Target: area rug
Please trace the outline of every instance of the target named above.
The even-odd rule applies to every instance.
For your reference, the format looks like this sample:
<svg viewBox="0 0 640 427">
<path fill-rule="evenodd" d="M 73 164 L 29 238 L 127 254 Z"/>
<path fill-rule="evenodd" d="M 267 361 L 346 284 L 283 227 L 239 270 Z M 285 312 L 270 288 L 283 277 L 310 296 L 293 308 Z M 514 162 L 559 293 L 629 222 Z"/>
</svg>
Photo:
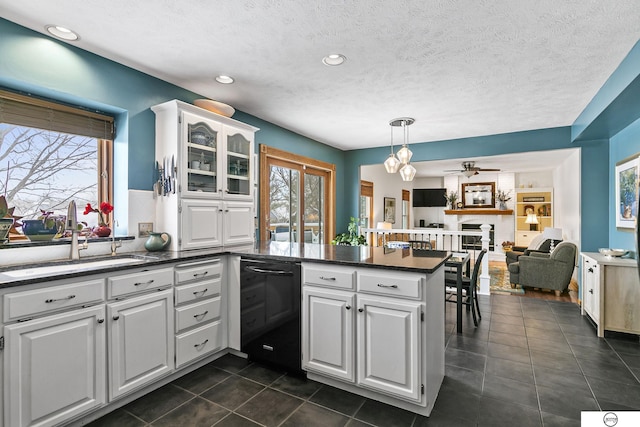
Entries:
<svg viewBox="0 0 640 427">
<path fill-rule="evenodd" d="M 496 294 L 511 294 L 524 295 L 524 289 L 518 285 L 513 289 L 509 281 L 509 273 L 506 264 L 490 262 L 489 266 L 490 280 L 490 292 Z"/>
</svg>

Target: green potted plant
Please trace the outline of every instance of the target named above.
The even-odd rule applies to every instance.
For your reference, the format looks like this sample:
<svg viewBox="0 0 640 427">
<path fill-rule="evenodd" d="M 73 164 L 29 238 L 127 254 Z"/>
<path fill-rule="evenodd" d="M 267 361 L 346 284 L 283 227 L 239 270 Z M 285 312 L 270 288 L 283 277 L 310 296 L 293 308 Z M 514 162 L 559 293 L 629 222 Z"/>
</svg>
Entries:
<svg viewBox="0 0 640 427">
<path fill-rule="evenodd" d="M 352 217 L 348 226 L 348 232 L 338 234 L 331 242 L 332 245 L 350 245 L 352 246 L 367 245 L 366 239 L 364 235 L 358 235 L 358 225 L 356 217 Z"/>
<path fill-rule="evenodd" d="M 456 208 L 455 204 L 458 199 L 458 194 L 456 191 L 452 191 L 450 192 L 444 196 L 451 209 L 456 209 Z"/>
</svg>

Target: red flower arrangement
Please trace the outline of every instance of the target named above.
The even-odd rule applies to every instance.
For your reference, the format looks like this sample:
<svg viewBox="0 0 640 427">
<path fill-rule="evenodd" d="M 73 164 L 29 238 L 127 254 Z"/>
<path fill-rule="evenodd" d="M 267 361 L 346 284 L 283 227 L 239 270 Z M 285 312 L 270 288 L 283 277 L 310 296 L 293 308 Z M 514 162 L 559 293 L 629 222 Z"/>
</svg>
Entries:
<svg viewBox="0 0 640 427">
<path fill-rule="evenodd" d="M 100 226 L 106 226 L 108 225 L 103 215 L 109 215 L 113 211 L 114 207 L 107 202 L 102 202 L 99 209 L 93 208 L 89 202 L 85 207 L 84 216 L 92 212 L 97 212 L 99 216 L 99 220 L 98 222 Z"/>
</svg>

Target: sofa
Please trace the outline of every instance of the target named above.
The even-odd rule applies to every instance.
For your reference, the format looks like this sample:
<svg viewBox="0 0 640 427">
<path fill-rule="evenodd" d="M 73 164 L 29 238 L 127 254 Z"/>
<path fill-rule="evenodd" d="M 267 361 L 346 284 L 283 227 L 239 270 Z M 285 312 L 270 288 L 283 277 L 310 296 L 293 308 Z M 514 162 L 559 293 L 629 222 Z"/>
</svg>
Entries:
<svg viewBox="0 0 640 427">
<path fill-rule="evenodd" d="M 568 288 L 574 269 L 577 264 L 577 246 L 573 243 L 565 241 L 558 244 L 550 254 L 548 253 L 533 252 L 528 255 L 521 255 L 516 262 L 512 262 L 508 267 L 510 278 L 510 282 L 512 286 L 519 285 L 523 287 L 533 287 L 554 290 L 558 296 Z"/>
</svg>

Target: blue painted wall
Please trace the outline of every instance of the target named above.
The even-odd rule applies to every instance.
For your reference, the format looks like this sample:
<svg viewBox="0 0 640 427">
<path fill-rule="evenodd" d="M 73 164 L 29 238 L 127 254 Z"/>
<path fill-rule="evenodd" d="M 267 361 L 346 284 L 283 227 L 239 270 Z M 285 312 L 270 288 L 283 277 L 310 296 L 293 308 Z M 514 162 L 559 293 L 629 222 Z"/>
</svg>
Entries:
<svg viewBox="0 0 640 427">
<path fill-rule="evenodd" d="M 634 230 L 620 228 L 616 228 L 615 221 L 615 169 L 616 163 L 633 155 L 639 156 L 640 152 L 640 119 L 610 139 L 610 172 L 608 176 L 608 182 L 609 204 L 611 208 L 611 215 L 609 223 L 609 247 L 616 248 L 632 249 L 635 250 Z"/>
</svg>

